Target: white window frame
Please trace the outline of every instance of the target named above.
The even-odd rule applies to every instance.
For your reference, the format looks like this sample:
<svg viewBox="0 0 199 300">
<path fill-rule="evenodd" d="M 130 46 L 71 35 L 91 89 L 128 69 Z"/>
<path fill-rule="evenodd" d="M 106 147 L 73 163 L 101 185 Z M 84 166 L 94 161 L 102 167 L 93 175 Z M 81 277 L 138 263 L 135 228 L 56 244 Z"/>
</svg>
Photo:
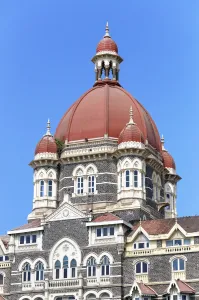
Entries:
<svg viewBox="0 0 199 300">
<path fill-rule="evenodd" d="M 115 237 L 115 226 L 111 225 L 113 226 L 100 226 L 96 227 L 95 234 L 97 239 L 101 239 Z M 107 229 L 107 235 L 104 235 L 103 232 L 104 229 Z M 99 236 L 97 236 L 97 231 L 99 230 L 101 231 L 101 235 Z M 110 234 L 111 232 L 111 228 L 113 228 L 114 232 L 114 234 Z"/>
<path fill-rule="evenodd" d="M 148 266 L 149 264 L 145 261 L 137 261 L 135 265 L 135 274 L 138 275 L 142 274 L 147 275 L 148 273 Z M 137 273 L 136 266 L 140 263 L 141 264 L 141 268 L 139 269 L 141 269 L 140 274 L 138 271 Z M 147 266 L 147 272 L 143 272 L 143 266 L 144 262 Z"/>
<path fill-rule="evenodd" d="M 150 248 L 150 244 L 149 241 L 145 241 L 147 242 L 137 242 L 133 243 L 133 250 L 139 250 L 146 249 Z M 144 244 L 144 247 L 143 248 L 139 248 L 139 244 Z"/>
<path fill-rule="evenodd" d="M 167 239 L 165 243 L 167 248 L 174 247 L 187 246 L 191 244 L 191 239 L 192 238 L 179 239 L 181 238 L 178 239 L 168 240 Z M 181 245 L 175 244 L 175 241 L 181 241 L 182 242 Z M 167 246 L 167 242 L 171 242 L 174 244 L 170 246 Z M 189 240 L 190 242 L 189 244 L 185 244 L 185 240 Z"/>
</svg>

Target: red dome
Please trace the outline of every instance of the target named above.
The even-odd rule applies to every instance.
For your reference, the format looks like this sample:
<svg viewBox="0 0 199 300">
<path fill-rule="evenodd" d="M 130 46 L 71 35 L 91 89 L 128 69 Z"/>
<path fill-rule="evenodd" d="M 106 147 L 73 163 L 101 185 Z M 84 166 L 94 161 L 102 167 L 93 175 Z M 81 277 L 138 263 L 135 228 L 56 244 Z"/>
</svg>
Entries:
<svg viewBox="0 0 199 300">
<path fill-rule="evenodd" d="M 118 53 L 118 48 L 116 43 L 109 37 L 107 37 L 105 36 L 98 44 L 96 50 L 97 53 L 103 51 L 109 51 L 113 52 Z"/>
<path fill-rule="evenodd" d="M 129 109 L 132 105 L 134 116 L 134 121 L 142 133 L 144 140 L 148 139 L 148 143 L 159 151 L 161 151 L 161 144 L 158 131 L 154 122 L 149 114 L 140 103 L 121 87 L 110 83 L 104 82 L 104 84 L 99 84 L 89 90 L 72 105 L 62 118 L 56 130 L 55 137 L 63 141 L 66 140 L 70 141 L 80 140 L 103 137 L 106 133 L 110 137 L 118 138 L 122 129 L 123 129 L 126 124 L 129 113 Z"/>
<path fill-rule="evenodd" d="M 142 133 L 139 128 L 138 128 L 136 124 L 132 124 L 128 123 L 122 131 L 119 136 L 118 143 L 119 144 L 124 142 L 128 142 L 132 141 L 136 142 L 140 142 L 144 144 L 144 139 Z"/>
<path fill-rule="evenodd" d="M 176 169 L 175 161 L 174 160 L 172 156 L 165 150 L 162 151 L 162 156 L 165 169 L 166 168 L 171 168 Z"/>
<path fill-rule="evenodd" d="M 35 155 L 41 153 L 57 153 L 57 146 L 54 138 L 52 137 L 54 136 L 49 135 L 45 135 L 39 142 L 36 147 L 35 151 Z"/>
</svg>

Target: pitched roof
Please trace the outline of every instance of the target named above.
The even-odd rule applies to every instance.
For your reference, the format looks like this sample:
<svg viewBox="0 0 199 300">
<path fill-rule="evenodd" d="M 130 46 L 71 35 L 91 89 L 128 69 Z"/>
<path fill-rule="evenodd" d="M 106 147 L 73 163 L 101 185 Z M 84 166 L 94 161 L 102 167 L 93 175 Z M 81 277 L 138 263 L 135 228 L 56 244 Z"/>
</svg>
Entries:
<svg viewBox="0 0 199 300">
<path fill-rule="evenodd" d="M 4 297 L 0 295 L 0 300 L 5 300 L 5 298 L 2 298 Z"/>
<path fill-rule="evenodd" d="M 37 220 L 34 220 L 29 223 L 25 224 L 21 226 L 11 230 L 11 231 L 22 230 L 34 228 L 39 227 L 41 224 L 41 220 L 39 219 L 35 219 Z"/>
<path fill-rule="evenodd" d="M 137 283 L 141 291 L 142 295 L 148 295 L 155 296 L 157 295 L 155 291 L 150 287 L 149 286 L 144 284 L 145 283 L 139 282 L 141 283 Z"/>
<path fill-rule="evenodd" d="M 164 219 L 150 220 L 142 221 L 141 224 L 142 227 L 148 234 L 153 235 L 161 234 L 165 234 L 169 233 L 169 232 L 175 224 L 176 221 L 175 218 L 171 218 L 173 219 Z M 192 216 L 188 217 L 183 217 L 177 218 L 177 222 L 187 233 L 195 232 L 199 231 L 199 216 Z M 140 224 L 135 224 L 137 225 L 133 226 L 133 231 L 134 231 L 138 228 Z"/>
<path fill-rule="evenodd" d="M 94 222 L 101 222 L 116 221 L 121 220 L 119 217 L 111 213 L 105 213 L 105 214 L 98 216 L 91 221 Z"/>
<path fill-rule="evenodd" d="M 6 249 L 8 248 L 9 241 L 10 237 L 7 235 L 3 235 L 5 236 L 0 236 L 0 239 L 3 243 Z"/>
<path fill-rule="evenodd" d="M 195 293 L 195 291 L 191 286 L 184 282 L 179 279 L 177 280 L 176 281 L 176 282 L 178 286 L 181 293 L 187 293 L 191 294 Z"/>
</svg>

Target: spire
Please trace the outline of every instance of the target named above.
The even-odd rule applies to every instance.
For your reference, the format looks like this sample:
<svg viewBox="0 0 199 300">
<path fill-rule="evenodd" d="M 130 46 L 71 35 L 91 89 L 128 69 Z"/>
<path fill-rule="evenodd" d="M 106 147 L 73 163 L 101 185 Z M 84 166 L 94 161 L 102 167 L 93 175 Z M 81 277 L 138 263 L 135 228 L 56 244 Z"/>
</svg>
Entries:
<svg viewBox="0 0 199 300">
<path fill-rule="evenodd" d="M 108 20 L 106 24 L 106 25 L 104 39 L 106 37 L 110 37 L 109 31 Z"/>
<path fill-rule="evenodd" d="M 48 118 L 47 125 L 47 130 L 45 135 L 50 135 L 51 136 L 50 128 L 51 128 L 50 124 L 50 120 Z"/>
<path fill-rule="evenodd" d="M 162 146 L 162 150 L 165 150 L 164 144 L 165 140 L 163 135 L 162 133 L 161 142 Z"/>
<path fill-rule="evenodd" d="M 129 123 L 127 124 L 130 124 L 135 125 L 135 124 L 133 120 L 133 110 L 131 105 L 129 112 L 130 120 L 129 118 Z"/>
</svg>

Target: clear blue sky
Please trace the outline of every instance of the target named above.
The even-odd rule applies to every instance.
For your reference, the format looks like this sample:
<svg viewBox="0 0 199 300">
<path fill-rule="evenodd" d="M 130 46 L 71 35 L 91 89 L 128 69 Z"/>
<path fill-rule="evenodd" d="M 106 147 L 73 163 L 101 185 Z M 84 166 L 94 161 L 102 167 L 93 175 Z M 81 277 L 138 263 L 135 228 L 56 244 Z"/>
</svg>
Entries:
<svg viewBox="0 0 199 300">
<path fill-rule="evenodd" d="M 47 117 L 51 119 L 53 133 L 63 114 L 78 97 L 94 84 L 94 68 L 90 60 L 95 53 L 96 45 L 103 35 L 106 21 L 109 21 L 110 33 L 119 46 L 119 53 L 125 59 L 121 66 L 120 79 L 121 84 L 141 102 L 149 111 L 157 124 L 160 133 L 164 134 L 166 142 L 165 146 L 175 158 L 178 174 L 183 178 L 178 187 L 178 216 L 199 214 L 198 181 L 199 160 L 198 156 L 199 140 L 198 134 L 199 108 L 199 0 L 127 0 L 123 1 L 67 0 L 19 0 L 0 0 L 0 121 L 1 139 L 0 154 L 1 160 L 0 191 L 0 233 L 4 234 L 7 230 L 26 222 L 26 218 L 32 207 L 33 190 L 32 181 L 32 169 L 27 165 L 33 158 L 35 146 L 45 132 Z"/>
</svg>

